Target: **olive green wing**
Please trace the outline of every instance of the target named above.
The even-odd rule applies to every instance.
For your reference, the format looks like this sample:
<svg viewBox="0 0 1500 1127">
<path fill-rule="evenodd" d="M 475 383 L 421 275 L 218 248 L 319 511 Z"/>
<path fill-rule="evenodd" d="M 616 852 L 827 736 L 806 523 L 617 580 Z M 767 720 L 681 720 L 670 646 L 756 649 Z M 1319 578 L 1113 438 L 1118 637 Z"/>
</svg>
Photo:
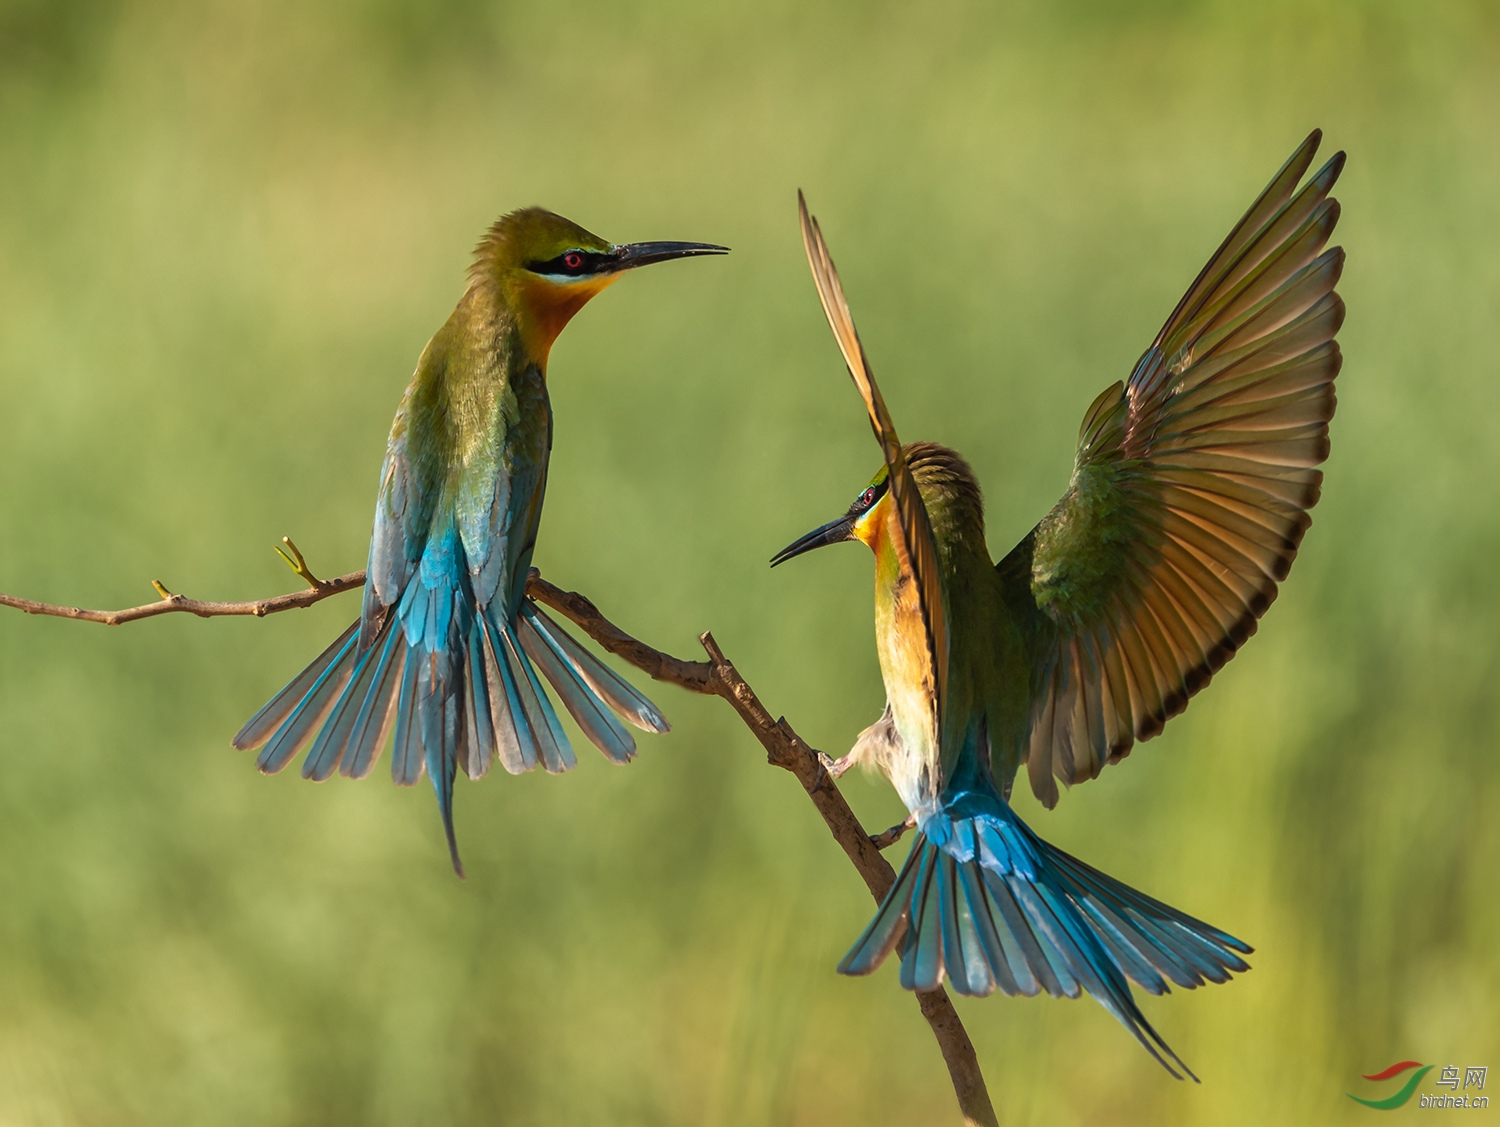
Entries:
<svg viewBox="0 0 1500 1127">
<path fill-rule="evenodd" d="M 1055 508 L 998 566 L 1009 603 L 1030 626 L 1033 696 L 1028 740 L 1023 748 L 995 748 L 997 775 L 1006 785 L 1024 756 L 1034 792 L 1049 807 L 1057 801 L 1056 783 L 1088 780 L 1160 730 L 1253 633 L 1291 566 L 1319 495 L 1341 357 L 1335 338 L 1345 310 L 1335 290 L 1345 258 L 1341 248 L 1324 249 L 1339 217 L 1339 204 L 1328 196 L 1345 162 L 1341 151 L 1298 190 L 1322 136 L 1316 131 L 1294 153 L 1204 268 L 1128 378 L 1099 395 L 1084 418 L 1070 488 Z"/>
<path fill-rule="evenodd" d="M 798 192 L 799 214 L 804 246 L 823 308 L 853 380 L 864 401 L 887 467 L 890 493 L 897 510 L 901 542 L 897 546 L 902 563 L 914 579 L 926 631 L 934 694 L 933 746 L 940 746 L 936 718 L 942 715 L 947 683 L 948 637 L 935 542 L 928 515 L 908 465 L 892 421 L 869 366 L 834 265 L 817 222 L 809 213 L 803 195 Z"/>
</svg>

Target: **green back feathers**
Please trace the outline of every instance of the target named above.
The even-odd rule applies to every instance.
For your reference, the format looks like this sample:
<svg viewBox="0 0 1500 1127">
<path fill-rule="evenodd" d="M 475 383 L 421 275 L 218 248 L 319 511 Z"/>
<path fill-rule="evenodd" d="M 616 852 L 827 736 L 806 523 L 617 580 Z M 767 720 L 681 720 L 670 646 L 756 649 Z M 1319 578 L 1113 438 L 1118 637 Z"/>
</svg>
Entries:
<svg viewBox="0 0 1500 1127">
<path fill-rule="evenodd" d="M 934 443 L 918 442 L 905 445 L 904 450 L 908 465 L 917 484 L 940 554 L 946 555 L 954 546 L 984 550 L 984 526 L 983 503 L 979 484 L 969 464 L 954 450 Z"/>
</svg>

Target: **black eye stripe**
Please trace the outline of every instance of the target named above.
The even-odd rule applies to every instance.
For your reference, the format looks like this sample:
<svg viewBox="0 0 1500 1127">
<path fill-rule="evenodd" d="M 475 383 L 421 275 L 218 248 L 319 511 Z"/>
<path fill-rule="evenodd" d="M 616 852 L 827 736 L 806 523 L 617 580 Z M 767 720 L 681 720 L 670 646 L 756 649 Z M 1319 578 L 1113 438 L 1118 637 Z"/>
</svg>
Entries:
<svg viewBox="0 0 1500 1127">
<path fill-rule="evenodd" d="M 574 249 L 548 260 L 535 260 L 527 263 L 527 269 L 533 273 L 558 276 L 586 276 L 596 273 L 604 262 L 611 260 L 611 255 Z"/>
<path fill-rule="evenodd" d="M 851 516 L 864 513 L 874 506 L 887 491 L 888 479 L 875 485 L 869 486 L 856 499 L 850 509 Z"/>
</svg>

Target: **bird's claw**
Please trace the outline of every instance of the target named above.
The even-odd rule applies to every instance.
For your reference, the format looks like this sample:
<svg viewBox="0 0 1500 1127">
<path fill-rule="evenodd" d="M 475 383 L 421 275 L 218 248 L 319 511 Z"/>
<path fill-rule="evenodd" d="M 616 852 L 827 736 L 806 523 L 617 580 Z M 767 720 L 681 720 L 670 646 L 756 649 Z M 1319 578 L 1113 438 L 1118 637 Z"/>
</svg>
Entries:
<svg viewBox="0 0 1500 1127">
<path fill-rule="evenodd" d="M 909 830 L 915 827 L 915 819 L 913 815 L 909 815 L 904 821 L 878 834 L 870 835 L 871 842 L 877 849 L 882 850 L 894 844 Z"/>
<path fill-rule="evenodd" d="M 818 756 L 820 764 L 831 777 L 836 780 L 848 771 L 853 764 L 853 756 L 847 755 L 836 760 L 831 757 L 825 752 L 819 751 Z"/>
</svg>

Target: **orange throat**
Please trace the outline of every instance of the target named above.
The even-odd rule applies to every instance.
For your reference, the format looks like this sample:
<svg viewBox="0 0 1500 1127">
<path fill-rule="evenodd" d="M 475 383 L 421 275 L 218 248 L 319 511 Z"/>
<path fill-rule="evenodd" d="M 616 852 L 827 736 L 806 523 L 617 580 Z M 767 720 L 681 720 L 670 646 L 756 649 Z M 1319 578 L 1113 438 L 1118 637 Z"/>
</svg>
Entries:
<svg viewBox="0 0 1500 1127">
<path fill-rule="evenodd" d="M 564 284 L 556 284 L 533 275 L 521 279 L 514 304 L 520 315 L 519 324 L 522 340 L 528 354 L 545 371 L 552 345 L 574 315 L 590 300 L 618 278 L 619 274 L 609 274 Z"/>
</svg>

